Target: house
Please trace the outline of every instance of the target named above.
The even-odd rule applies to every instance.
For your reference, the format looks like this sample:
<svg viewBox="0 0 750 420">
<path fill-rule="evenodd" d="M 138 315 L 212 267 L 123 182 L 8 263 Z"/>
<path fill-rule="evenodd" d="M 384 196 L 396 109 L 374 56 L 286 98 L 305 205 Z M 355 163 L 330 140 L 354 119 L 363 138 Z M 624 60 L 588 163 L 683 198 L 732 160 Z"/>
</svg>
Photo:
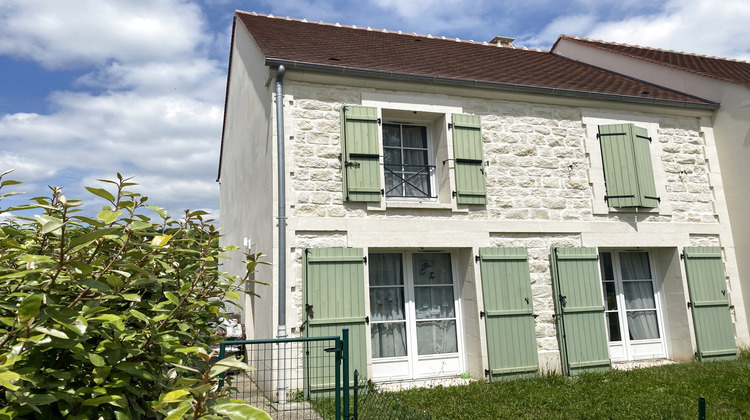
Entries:
<svg viewBox="0 0 750 420">
<path fill-rule="evenodd" d="M 741 61 L 598 41 L 568 36 L 561 36 L 551 50 L 552 53 L 702 98 L 722 104 L 712 118 L 718 158 L 725 190 L 733 192 L 725 195 L 737 256 L 750 255 L 750 219 L 745 215 L 750 214 L 750 194 L 745 193 L 750 175 L 747 163 L 750 158 L 750 63 Z M 750 258 L 737 258 L 738 273 L 744 284 L 743 301 L 750 299 Z M 750 312 L 745 311 L 747 318 L 750 323 Z"/>
<path fill-rule="evenodd" d="M 491 42 L 476 42 L 239 12 L 235 12 L 219 173 L 223 241 L 268 254 L 273 266 L 261 267 L 256 276 L 272 283 L 272 288 L 258 288 L 261 299 L 245 299 L 243 321 L 249 338 L 337 335 L 348 327 L 353 368 L 377 382 L 448 378 L 464 374 L 490 380 L 556 371 L 569 374 L 610 368 L 611 363 L 648 363 L 652 361 L 733 358 L 738 344 L 750 344 L 737 258 L 716 145 L 715 122 L 721 103 L 646 82 L 548 52 L 516 48 L 500 37 Z M 223 263 L 231 274 L 244 274 L 240 257 Z"/>
</svg>

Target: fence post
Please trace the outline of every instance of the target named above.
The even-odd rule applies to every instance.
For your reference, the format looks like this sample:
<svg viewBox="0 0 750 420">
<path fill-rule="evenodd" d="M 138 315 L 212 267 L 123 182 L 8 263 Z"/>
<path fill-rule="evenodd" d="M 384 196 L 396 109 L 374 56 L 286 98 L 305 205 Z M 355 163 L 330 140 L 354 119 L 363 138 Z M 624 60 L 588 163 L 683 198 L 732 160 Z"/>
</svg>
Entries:
<svg viewBox="0 0 750 420">
<path fill-rule="evenodd" d="M 342 329 L 342 342 L 343 350 L 342 354 L 343 360 L 343 396 L 344 394 L 343 406 L 344 418 L 348 420 L 350 416 L 349 407 L 349 348 L 348 344 L 349 340 L 349 329 Z"/>
<path fill-rule="evenodd" d="M 700 397 L 698 401 L 698 419 L 701 420 L 705 420 L 706 418 L 706 402 L 704 397 Z"/>
<path fill-rule="evenodd" d="M 342 340 L 337 337 L 335 343 L 336 343 L 335 360 L 335 371 L 334 375 L 335 385 L 335 419 L 340 420 L 341 418 L 341 385 L 340 381 L 341 377 L 341 364 L 342 358 L 341 354 L 342 344 Z"/>
<path fill-rule="evenodd" d="M 225 348 L 226 344 L 223 342 L 219 345 L 220 349 L 219 354 L 217 360 L 217 362 L 221 360 L 225 357 Z M 224 383 L 225 372 L 222 372 L 219 376 L 219 389 L 223 387 Z"/>
<path fill-rule="evenodd" d="M 353 414 L 354 420 L 358 420 L 358 400 L 359 378 L 359 374 L 357 369 L 355 369 L 354 374 L 354 379 L 353 377 L 354 382 L 353 399 L 353 408 L 354 412 Z"/>
</svg>

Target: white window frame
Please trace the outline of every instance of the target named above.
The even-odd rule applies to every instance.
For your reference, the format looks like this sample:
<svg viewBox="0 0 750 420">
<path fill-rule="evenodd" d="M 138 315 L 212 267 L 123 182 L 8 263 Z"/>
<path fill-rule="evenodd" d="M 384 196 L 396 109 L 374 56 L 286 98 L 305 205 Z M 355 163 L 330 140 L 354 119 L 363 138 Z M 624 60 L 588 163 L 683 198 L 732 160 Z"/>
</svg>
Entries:
<svg viewBox="0 0 750 420">
<path fill-rule="evenodd" d="M 382 137 L 385 124 L 397 124 L 401 126 L 412 126 L 425 127 L 428 158 L 426 164 L 434 167 L 429 171 L 429 178 L 430 188 L 433 193 L 434 197 L 426 197 L 388 196 L 388 187 L 385 181 L 385 162 L 383 161 L 383 185 L 385 193 L 385 201 L 391 201 L 414 202 L 438 202 L 439 187 L 437 184 L 436 169 L 436 157 L 434 127 L 433 121 L 429 120 L 412 119 L 407 120 L 396 118 L 384 118 L 380 127 L 381 147 L 381 154 L 385 156 L 385 145 Z M 405 150 L 402 146 L 401 151 Z"/>
<path fill-rule="evenodd" d="M 390 208 L 410 208 L 451 210 L 455 213 L 468 213 L 468 208 L 458 206 L 451 192 L 456 190 L 455 172 L 437 160 L 439 142 L 441 147 L 445 147 L 445 158 L 449 161 L 454 156 L 451 138 L 451 132 L 448 127 L 451 115 L 464 113 L 463 108 L 456 105 L 456 101 L 452 99 L 434 97 L 430 96 L 400 93 L 362 92 L 361 106 L 374 107 L 378 109 L 378 116 L 382 121 L 393 122 L 400 120 L 391 118 L 383 119 L 383 110 L 405 111 L 418 113 L 422 112 L 443 115 L 444 125 L 438 127 L 434 120 L 430 121 L 432 129 L 428 129 L 428 142 L 431 142 L 432 151 L 430 157 L 436 167 L 433 184 L 437 198 L 432 200 L 394 197 L 390 199 L 382 198 L 379 203 L 368 203 L 367 209 L 371 211 L 384 211 Z M 382 126 L 378 133 L 379 139 L 379 151 L 383 152 Z M 381 184 L 385 189 L 385 171 L 381 169 Z M 380 162 L 382 167 L 384 162 L 382 156 Z"/>
<path fill-rule="evenodd" d="M 655 214 L 668 216 L 672 214 L 672 207 L 667 197 L 666 189 L 667 177 L 662 164 L 662 148 L 658 136 L 659 123 L 657 119 L 643 116 L 632 115 L 625 118 L 621 115 L 597 112 L 585 112 L 582 119 L 586 132 L 584 145 L 589 164 L 589 181 L 592 191 L 592 211 L 594 215 L 606 215 L 614 213 L 632 213 Z M 632 207 L 620 208 L 610 207 L 605 199 L 606 193 L 601 147 L 597 134 L 599 125 L 610 125 L 613 124 L 632 124 L 646 129 L 650 138 L 652 139 L 650 148 L 656 191 L 661 200 L 657 208 Z"/>
<path fill-rule="evenodd" d="M 667 357 L 668 347 L 668 340 L 666 328 L 667 322 L 663 304 L 662 281 L 659 272 L 658 261 L 650 251 L 642 249 L 620 249 L 604 248 L 597 251 L 601 253 L 610 253 L 612 257 L 612 265 L 617 303 L 617 310 L 620 327 L 621 341 L 609 342 L 609 331 L 607 331 L 607 338 L 609 347 L 610 357 L 613 362 L 622 362 L 639 360 L 662 359 Z M 641 252 L 647 254 L 651 276 L 651 280 L 654 293 L 654 298 L 659 338 L 642 340 L 630 340 L 627 331 L 627 311 L 624 297 L 622 273 L 619 254 L 629 252 Z M 603 298 L 606 306 L 606 295 L 604 295 L 604 277 L 602 272 L 601 278 Z M 600 260 L 600 270 L 603 262 Z M 605 317 L 607 312 L 605 307 Z"/>
<path fill-rule="evenodd" d="M 466 360 L 466 354 L 464 336 L 462 303 L 460 295 L 458 261 L 456 252 L 445 250 L 431 250 L 427 251 L 410 249 L 369 249 L 367 254 L 390 253 L 397 253 L 402 255 L 402 267 L 404 275 L 404 285 L 405 317 L 407 333 L 407 356 L 372 358 L 371 325 L 367 329 L 367 345 L 368 359 L 371 364 L 372 380 L 378 382 L 385 382 L 403 380 L 414 380 L 455 376 L 465 372 Z M 438 253 L 444 253 L 449 254 L 451 265 L 451 271 L 453 286 L 457 341 L 458 353 L 448 353 L 424 355 L 418 355 L 413 268 L 413 254 L 425 254 Z M 370 317 L 369 284 L 369 270 L 367 276 L 367 310 Z"/>
</svg>

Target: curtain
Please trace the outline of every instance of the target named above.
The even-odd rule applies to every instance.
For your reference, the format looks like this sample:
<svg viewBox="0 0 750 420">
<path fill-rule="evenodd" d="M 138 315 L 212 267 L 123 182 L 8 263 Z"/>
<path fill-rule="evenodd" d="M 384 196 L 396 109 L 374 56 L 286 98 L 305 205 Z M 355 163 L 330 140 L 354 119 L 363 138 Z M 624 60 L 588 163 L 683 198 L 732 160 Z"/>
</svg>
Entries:
<svg viewBox="0 0 750 420">
<path fill-rule="evenodd" d="M 625 301 L 627 313 L 628 325 L 630 339 L 634 340 L 659 338 L 657 315 L 655 308 L 655 299 L 653 291 L 653 286 L 651 281 L 625 281 L 623 284 Z"/>
<path fill-rule="evenodd" d="M 372 350 L 373 358 L 405 356 L 407 343 L 405 319 L 404 286 L 401 254 L 393 253 L 389 254 L 370 254 L 369 268 L 370 282 L 370 305 Z"/>
<path fill-rule="evenodd" d="M 644 252 L 623 252 L 619 254 L 620 256 L 620 261 L 622 276 L 622 280 L 638 280 L 651 279 L 650 268 L 648 258 L 648 253 Z"/>
</svg>

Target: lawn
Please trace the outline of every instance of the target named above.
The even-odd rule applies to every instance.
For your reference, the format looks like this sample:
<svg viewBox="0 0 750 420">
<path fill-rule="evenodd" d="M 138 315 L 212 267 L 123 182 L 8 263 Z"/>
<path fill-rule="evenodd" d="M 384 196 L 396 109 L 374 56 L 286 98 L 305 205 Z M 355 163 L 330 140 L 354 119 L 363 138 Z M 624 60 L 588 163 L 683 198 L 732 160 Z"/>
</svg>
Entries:
<svg viewBox="0 0 750 420">
<path fill-rule="evenodd" d="M 731 419 L 750 418 L 750 351 L 745 351 L 739 360 L 728 362 L 686 363 L 622 371 L 615 370 L 602 374 L 587 374 L 571 378 L 556 375 L 492 383 L 477 382 L 464 386 L 414 389 L 393 394 L 401 405 L 408 407 L 410 412 L 434 419 L 484 419 L 507 418 L 557 419 L 607 418 L 670 419 L 695 419 L 698 415 L 698 399 L 705 397 L 707 419 Z M 360 418 L 370 418 L 374 413 L 360 412 Z"/>
</svg>

